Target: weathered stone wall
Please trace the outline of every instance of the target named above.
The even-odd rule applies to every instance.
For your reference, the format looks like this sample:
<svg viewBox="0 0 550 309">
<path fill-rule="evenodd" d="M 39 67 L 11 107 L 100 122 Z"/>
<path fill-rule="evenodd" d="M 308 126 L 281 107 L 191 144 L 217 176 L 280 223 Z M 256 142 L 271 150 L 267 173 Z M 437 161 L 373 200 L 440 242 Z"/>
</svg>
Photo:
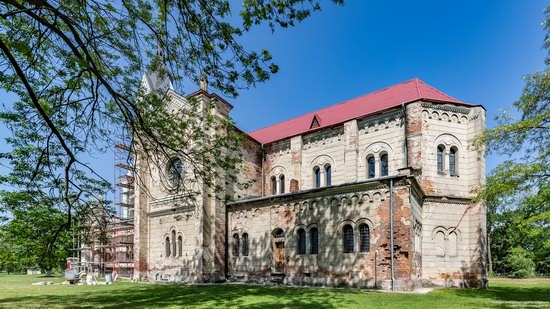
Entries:
<svg viewBox="0 0 550 309">
<path fill-rule="evenodd" d="M 291 284 L 390 288 L 390 255 L 389 180 L 395 180 L 394 197 L 395 280 L 398 289 L 407 290 L 421 285 L 482 286 L 485 273 L 485 210 L 483 204 L 471 204 L 471 200 L 485 182 L 485 160 L 483 155 L 470 147 L 472 140 L 485 129 L 485 112 L 482 107 L 468 107 L 418 101 L 396 108 L 328 128 L 313 129 L 306 134 L 262 145 L 251 138 L 242 143 L 243 164 L 236 175 L 239 183 L 249 183 L 247 188 L 221 178 L 218 183 L 225 186 L 224 196 L 217 195 L 197 183 L 190 183 L 203 192 L 193 204 L 182 205 L 163 182 L 163 169 L 146 169 L 145 188 L 137 192 L 136 211 L 136 269 L 154 279 L 161 277 L 184 281 L 216 281 L 228 270 L 232 279 L 263 282 L 273 280 L 272 272 L 279 272 L 274 261 L 274 229 L 284 230 L 284 283 Z M 309 239 L 312 226 L 319 230 L 319 254 L 297 255 L 297 229 L 304 228 Z M 184 237 L 182 256 L 165 257 L 165 238 L 174 231 Z M 237 257 L 232 251 L 233 234 L 250 236 L 250 255 Z M 355 253 L 343 253 L 342 228 L 345 224 L 353 225 L 355 234 Z M 368 253 L 359 253 L 358 226 L 365 222 L 371 230 L 371 245 Z M 450 175 L 449 154 L 451 147 L 457 147 L 457 175 Z M 439 145 L 445 146 L 445 168 L 438 172 L 436 150 Z M 227 117 L 228 107 L 218 102 L 213 112 L 220 117 Z M 368 157 L 375 159 L 375 178 L 368 179 Z M 389 159 L 388 176 L 382 175 L 381 158 L 386 153 Z M 321 168 L 321 188 L 315 188 L 314 167 Z M 327 185 L 326 168 L 331 165 L 331 186 Z M 203 94 L 197 98 L 206 104 L 213 98 Z M 228 239 L 226 239 L 225 220 L 226 210 L 228 217 Z M 233 201 L 226 205 L 222 201 L 225 197 Z M 224 269 L 226 257 L 230 268 Z"/>
<path fill-rule="evenodd" d="M 230 204 L 228 211 L 230 248 L 229 271 L 232 279 L 253 282 L 268 282 L 276 278 L 271 274 L 276 272 L 274 257 L 274 231 L 279 228 L 284 231 L 285 283 L 295 285 L 309 285 L 389 288 L 391 284 L 390 264 L 389 213 L 389 180 L 382 182 L 372 181 L 358 185 L 318 189 L 313 192 L 295 194 L 290 196 L 269 198 L 254 201 Z M 409 192 L 412 185 L 403 177 L 396 185 L 394 193 L 395 263 L 395 275 L 397 288 L 407 290 L 413 289 L 418 283 L 417 279 L 411 276 L 412 270 L 413 249 L 411 240 L 413 236 L 411 207 Z M 237 257 L 234 251 L 233 235 L 238 234 L 241 238 L 244 233 L 248 234 L 250 241 L 250 256 L 242 256 L 242 250 Z M 354 229 L 354 253 L 344 253 L 342 228 L 349 223 Z M 368 252 L 359 252 L 359 226 L 364 223 L 370 227 L 370 247 Z M 297 252 L 297 231 L 302 227 L 307 233 L 307 253 L 301 256 Z M 312 226 L 319 230 L 319 254 L 310 254 L 310 233 Z"/>
<path fill-rule="evenodd" d="M 485 210 L 481 204 L 469 204 L 468 202 L 430 199 L 424 203 L 423 231 L 422 235 L 423 239 L 422 258 L 423 270 L 422 277 L 425 285 L 465 287 L 482 287 L 485 274 L 484 266 L 485 244 L 486 235 L 480 215 Z"/>
</svg>

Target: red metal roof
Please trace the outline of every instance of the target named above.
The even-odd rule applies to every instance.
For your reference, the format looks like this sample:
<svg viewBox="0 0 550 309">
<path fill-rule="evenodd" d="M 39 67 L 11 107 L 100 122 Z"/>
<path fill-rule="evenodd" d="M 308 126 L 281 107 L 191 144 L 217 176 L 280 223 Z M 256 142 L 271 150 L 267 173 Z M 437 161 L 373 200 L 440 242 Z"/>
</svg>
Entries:
<svg viewBox="0 0 550 309">
<path fill-rule="evenodd" d="M 412 79 L 399 84 L 334 105 L 287 120 L 249 133 L 251 137 L 263 144 L 265 144 L 286 138 L 342 123 L 346 121 L 362 117 L 396 107 L 404 103 L 408 103 L 420 100 L 425 100 L 444 103 L 453 103 L 462 105 L 471 106 L 448 95 L 434 88 L 418 79 Z M 315 116 L 318 116 L 320 127 L 311 128 L 312 122 Z"/>
</svg>

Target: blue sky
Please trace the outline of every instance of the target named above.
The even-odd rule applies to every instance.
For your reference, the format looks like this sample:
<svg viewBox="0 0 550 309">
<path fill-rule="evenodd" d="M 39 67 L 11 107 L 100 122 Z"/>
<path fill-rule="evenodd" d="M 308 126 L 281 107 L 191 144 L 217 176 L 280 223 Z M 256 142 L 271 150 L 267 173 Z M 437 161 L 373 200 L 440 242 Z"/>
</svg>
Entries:
<svg viewBox="0 0 550 309">
<path fill-rule="evenodd" d="M 494 125 L 492 119 L 501 109 L 509 107 L 520 95 L 523 85 L 522 76 L 543 68 L 544 52 L 541 48 L 544 35 L 541 24 L 545 2 L 541 1 L 503 0 L 483 1 L 385 1 L 348 0 L 343 7 L 324 2 L 322 10 L 294 28 L 278 30 L 273 34 L 265 28 L 259 28 L 243 36 L 242 43 L 249 49 L 269 49 L 281 70 L 267 82 L 242 92 L 236 99 L 228 99 L 235 107 L 231 114 L 242 130 L 249 131 L 401 82 L 416 77 L 456 98 L 470 103 L 483 104 L 487 110 L 489 128 Z M 113 179 L 113 155 L 108 153 L 88 159 L 106 179 Z M 493 156 L 488 159 L 488 170 L 496 166 L 503 158 Z M 0 125 L 0 139 L 7 135 L 6 128 Z M 0 147 L 6 147 L 2 140 Z"/>
<path fill-rule="evenodd" d="M 245 44 L 254 48 L 268 48 L 281 70 L 268 82 L 243 92 L 234 100 L 230 100 L 235 106 L 232 115 L 242 130 L 249 131 L 401 82 L 416 77 L 462 101 L 484 105 L 487 110 L 489 128 L 494 125 L 493 117 L 502 109 L 507 108 L 520 96 L 523 85 L 522 76 L 544 68 L 545 51 L 541 48 L 544 36 L 542 28 L 544 1 L 362 1 L 348 1 L 343 7 L 325 4 L 323 10 L 293 29 L 277 31 L 272 35 L 267 31 L 255 31 L 246 37 Z M 489 157 L 488 172 L 503 158 Z"/>
</svg>

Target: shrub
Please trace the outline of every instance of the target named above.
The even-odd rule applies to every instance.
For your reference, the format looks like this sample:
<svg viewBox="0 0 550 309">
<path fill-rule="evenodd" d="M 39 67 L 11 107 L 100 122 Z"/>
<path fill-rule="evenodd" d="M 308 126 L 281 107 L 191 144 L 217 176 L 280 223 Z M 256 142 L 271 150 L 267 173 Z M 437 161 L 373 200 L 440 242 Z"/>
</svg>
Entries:
<svg viewBox="0 0 550 309">
<path fill-rule="evenodd" d="M 506 259 L 506 265 L 510 268 L 512 277 L 521 278 L 530 277 L 535 275 L 535 262 L 534 264 L 532 253 L 520 247 L 515 247 L 508 250 L 508 255 Z"/>
</svg>

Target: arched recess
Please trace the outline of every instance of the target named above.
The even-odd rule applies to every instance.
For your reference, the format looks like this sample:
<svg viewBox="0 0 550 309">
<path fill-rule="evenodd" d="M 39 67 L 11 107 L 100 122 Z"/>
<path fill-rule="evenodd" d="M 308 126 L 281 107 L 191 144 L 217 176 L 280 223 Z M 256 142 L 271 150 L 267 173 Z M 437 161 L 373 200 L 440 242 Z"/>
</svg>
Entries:
<svg viewBox="0 0 550 309">
<path fill-rule="evenodd" d="M 443 133 L 434 139 L 431 149 L 433 152 L 433 160 L 437 161 L 435 165 L 439 174 L 448 174 L 451 176 L 459 176 L 462 171 L 462 163 L 465 157 L 465 152 L 461 142 L 455 135 L 448 133 Z M 440 170 L 441 166 L 439 164 L 440 157 L 439 150 L 441 148 L 445 151 L 440 155 L 442 156 L 443 170 Z"/>
<path fill-rule="evenodd" d="M 359 173 L 364 175 L 360 176 L 365 179 L 382 177 L 381 164 L 381 157 L 385 154 L 387 155 L 387 159 L 388 175 L 392 175 L 397 170 L 397 166 L 395 162 L 395 154 L 393 148 L 390 144 L 381 141 L 377 141 L 372 143 L 363 149 L 361 153 L 361 157 L 358 163 L 359 169 L 363 171 Z M 369 177 L 369 173 L 368 158 L 374 157 L 375 173 L 374 177 Z"/>
<path fill-rule="evenodd" d="M 361 153 L 362 158 L 366 158 L 366 156 L 370 153 L 376 154 L 383 150 L 387 151 L 390 155 L 391 156 L 392 156 L 394 152 L 392 147 L 388 143 L 380 141 L 378 141 L 370 144 L 366 147 L 363 149 L 362 154 Z M 366 162 L 362 162 L 363 166 Z M 377 149 L 376 146 L 380 146 Z"/>
<path fill-rule="evenodd" d="M 439 232 L 443 232 L 446 238 L 447 233 L 447 229 L 445 227 L 441 226 L 438 226 L 434 228 L 431 235 L 432 241 L 434 238 L 436 233 Z"/>
<path fill-rule="evenodd" d="M 462 144 L 460 140 L 454 135 L 449 133 L 442 133 L 434 139 L 434 143 L 433 141 L 432 146 L 435 152 L 435 147 L 436 147 L 441 144 L 445 145 L 446 148 L 450 148 L 450 146 L 454 145 L 458 147 L 460 151 L 461 149 L 462 151 Z"/>
<path fill-rule="evenodd" d="M 318 166 L 322 169 L 327 163 L 331 165 L 333 173 L 336 170 L 336 166 L 335 161 L 333 157 L 329 155 L 324 154 L 316 157 L 311 161 L 309 166 L 309 170 L 313 170 L 314 166 Z"/>
<path fill-rule="evenodd" d="M 349 219 L 344 219 L 338 224 L 337 229 L 337 235 L 341 235 L 342 233 L 342 229 L 345 225 L 349 224 L 350 225 L 354 228 L 354 234 L 355 232 L 355 222 L 353 220 Z"/>
<path fill-rule="evenodd" d="M 272 168 L 267 174 L 265 178 L 266 184 L 266 188 L 268 188 L 267 192 L 273 193 L 273 188 L 272 179 L 275 179 L 275 183 L 280 183 L 279 185 L 282 186 L 277 190 L 275 190 L 275 194 L 283 193 L 285 192 L 289 192 L 289 189 L 286 184 L 290 181 L 290 178 L 287 170 L 283 165 L 279 165 Z M 284 184 L 279 182 L 283 179 L 284 179 Z"/>
</svg>

